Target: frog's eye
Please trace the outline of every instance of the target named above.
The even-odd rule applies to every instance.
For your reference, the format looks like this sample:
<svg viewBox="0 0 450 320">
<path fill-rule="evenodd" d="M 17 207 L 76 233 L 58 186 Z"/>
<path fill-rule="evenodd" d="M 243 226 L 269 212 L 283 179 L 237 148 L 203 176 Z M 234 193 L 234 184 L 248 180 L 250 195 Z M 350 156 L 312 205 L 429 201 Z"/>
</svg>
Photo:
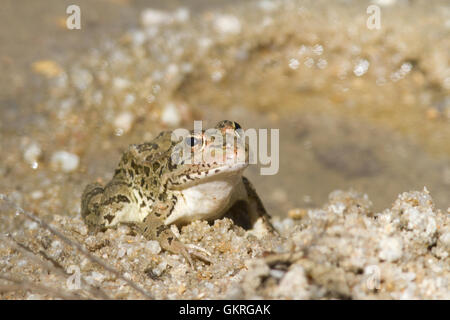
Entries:
<svg viewBox="0 0 450 320">
<path fill-rule="evenodd" d="M 192 137 L 187 137 L 185 140 L 185 142 L 188 146 L 193 147 L 199 144 L 200 143 L 200 139 L 199 139 L 195 137 L 191 136 Z"/>
<path fill-rule="evenodd" d="M 243 128 L 237 123 L 238 122 L 227 120 L 222 120 L 224 121 L 220 121 L 215 127 L 221 129 L 226 128 L 224 129 L 229 128 L 234 130 L 238 130 Z"/>
</svg>

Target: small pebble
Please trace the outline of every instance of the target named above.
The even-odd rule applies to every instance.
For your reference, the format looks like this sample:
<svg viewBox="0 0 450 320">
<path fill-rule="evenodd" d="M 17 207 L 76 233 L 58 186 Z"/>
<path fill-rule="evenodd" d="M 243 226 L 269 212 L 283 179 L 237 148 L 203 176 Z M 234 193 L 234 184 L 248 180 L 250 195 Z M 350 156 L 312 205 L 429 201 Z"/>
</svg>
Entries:
<svg viewBox="0 0 450 320">
<path fill-rule="evenodd" d="M 32 166 L 33 164 L 37 163 L 38 159 L 41 157 L 42 153 L 41 147 L 36 143 L 31 143 L 25 150 L 23 154 L 24 159 L 26 162 Z"/>
<path fill-rule="evenodd" d="M 158 254 L 161 250 L 161 248 L 159 242 L 157 241 L 151 240 L 153 241 L 148 241 L 145 246 L 152 254 Z"/>
<path fill-rule="evenodd" d="M 141 22 L 144 27 L 148 27 L 150 26 L 168 24 L 172 23 L 173 19 L 173 18 L 169 12 L 161 11 L 163 10 L 151 9 L 145 9 L 141 14 Z"/>
<path fill-rule="evenodd" d="M 171 126 L 177 126 L 180 124 L 181 120 L 181 116 L 177 108 L 174 103 L 168 103 L 164 108 L 161 117 L 161 121 L 165 124 Z"/>
<path fill-rule="evenodd" d="M 177 8 L 173 14 L 174 20 L 181 23 L 186 22 L 188 21 L 190 17 L 190 13 L 189 9 L 185 8 Z"/>
<path fill-rule="evenodd" d="M 79 158 L 76 154 L 70 153 L 66 151 L 57 151 L 52 155 L 51 160 L 50 162 L 52 167 L 57 170 L 60 170 L 64 172 L 72 172 L 76 170 L 78 168 L 79 164 Z"/>
<path fill-rule="evenodd" d="M 288 211 L 288 214 L 289 218 L 294 219 L 300 219 L 304 218 L 307 214 L 307 210 L 306 209 L 302 209 L 296 208 Z"/>
<path fill-rule="evenodd" d="M 237 34 L 241 32 L 241 24 L 238 18 L 232 15 L 218 15 L 214 22 L 214 26 L 216 31 L 222 34 Z"/>
<path fill-rule="evenodd" d="M 380 247 L 379 258 L 386 261 L 390 262 L 395 261 L 401 258 L 402 254 L 403 247 L 402 242 L 400 239 L 396 238 L 385 238 L 380 241 L 379 246 Z"/>
<path fill-rule="evenodd" d="M 133 125 L 134 119 L 134 115 L 130 112 L 126 111 L 119 114 L 114 120 L 114 125 L 117 129 L 121 129 L 123 133 L 125 133 L 129 132 Z"/>
</svg>

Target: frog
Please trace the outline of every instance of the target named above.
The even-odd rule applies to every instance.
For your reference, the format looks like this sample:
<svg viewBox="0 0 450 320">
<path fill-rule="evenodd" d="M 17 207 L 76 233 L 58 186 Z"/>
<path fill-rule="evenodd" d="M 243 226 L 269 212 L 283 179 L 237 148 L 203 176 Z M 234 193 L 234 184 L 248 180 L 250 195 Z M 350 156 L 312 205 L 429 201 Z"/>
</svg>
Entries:
<svg viewBox="0 0 450 320">
<path fill-rule="evenodd" d="M 212 136 L 208 130 L 191 130 L 184 136 L 174 139 L 174 131 L 164 131 L 151 141 L 140 144 L 133 144 L 124 152 L 111 180 L 103 186 L 99 181 L 86 185 L 81 198 L 81 214 L 91 234 L 126 224 L 146 239 L 158 241 L 162 249 L 174 254 L 181 254 L 192 267 L 195 258 L 211 264 L 211 260 L 202 248 L 185 244 L 181 241 L 174 226 L 179 227 L 196 220 L 205 220 L 211 222 L 226 215 L 232 210 L 231 217 L 243 227 L 259 237 L 268 234 L 277 234 L 270 217 L 253 185 L 243 174 L 249 163 L 249 147 L 243 138 L 243 129 L 236 121 L 224 120 L 217 123 L 214 128 Z M 192 161 L 192 154 L 201 156 L 196 161 Z"/>
</svg>

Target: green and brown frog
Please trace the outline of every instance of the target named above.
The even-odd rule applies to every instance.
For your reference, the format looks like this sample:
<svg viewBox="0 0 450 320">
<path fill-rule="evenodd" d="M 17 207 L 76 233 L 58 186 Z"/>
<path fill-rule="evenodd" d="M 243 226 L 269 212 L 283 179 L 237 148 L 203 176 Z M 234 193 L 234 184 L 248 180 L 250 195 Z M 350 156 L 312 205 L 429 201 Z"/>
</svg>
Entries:
<svg viewBox="0 0 450 320">
<path fill-rule="evenodd" d="M 183 255 L 192 266 L 192 256 L 204 260 L 209 260 L 200 252 L 190 251 L 186 245 L 179 241 L 170 226 L 173 224 L 182 225 L 201 218 L 209 221 L 222 217 L 233 207 L 233 211 L 239 212 L 238 220 L 243 221 L 246 226 L 260 234 L 275 232 L 268 215 L 252 184 L 242 174 L 248 164 L 248 146 L 242 138 L 242 129 L 236 122 L 225 120 L 218 123 L 214 129 L 220 134 L 222 139 L 215 139 L 205 130 L 198 132 L 192 131 L 180 141 L 173 138 L 173 132 L 167 131 L 160 133 L 153 141 L 137 145 L 131 145 L 123 155 L 111 181 L 104 186 L 98 183 L 89 184 L 83 192 L 81 204 L 81 213 L 91 232 L 101 231 L 116 226 L 121 223 L 130 224 L 150 240 L 157 240 L 163 249 Z M 199 161 L 186 161 L 186 150 L 202 155 Z"/>
</svg>

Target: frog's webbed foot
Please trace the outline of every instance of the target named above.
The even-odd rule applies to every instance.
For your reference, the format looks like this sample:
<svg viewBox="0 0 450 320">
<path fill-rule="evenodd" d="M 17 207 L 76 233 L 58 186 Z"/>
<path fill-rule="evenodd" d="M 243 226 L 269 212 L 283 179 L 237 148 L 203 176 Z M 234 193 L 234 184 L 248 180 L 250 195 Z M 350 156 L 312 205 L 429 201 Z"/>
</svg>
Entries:
<svg viewBox="0 0 450 320">
<path fill-rule="evenodd" d="M 185 244 L 176 239 L 171 242 L 170 247 L 166 247 L 166 249 L 172 252 L 181 254 L 188 262 L 191 267 L 194 268 L 193 258 L 195 258 L 209 264 L 212 264 L 212 260 L 208 256 L 212 255 L 206 250 L 198 246 L 191 244 Z"/>
<path fill-rule="evenodd" d="M 176 254 L 180 254 L 184 257 L 191 267 L 194 267 L 194 258 L 207 263 L 212 263 L 210 258 L 211 254 L 203 248 L 190 244 L 185 244 L 178 239 L 178 231 L 175 226 L 167 226 L 159 219 L 152 215 L 148 215 L 138 227 L 139 231 L 146 239 L 157 240 L 162 248 L 163 249 Z"/>
</svg>

